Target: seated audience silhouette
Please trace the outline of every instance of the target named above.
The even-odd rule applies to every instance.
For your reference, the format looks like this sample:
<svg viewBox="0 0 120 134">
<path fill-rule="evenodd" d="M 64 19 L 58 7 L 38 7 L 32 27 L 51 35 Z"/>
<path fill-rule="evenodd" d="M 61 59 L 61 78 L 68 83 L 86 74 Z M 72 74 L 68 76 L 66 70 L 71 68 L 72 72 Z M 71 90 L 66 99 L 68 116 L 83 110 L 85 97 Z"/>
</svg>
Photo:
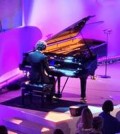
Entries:
<svg viewBox="0 0 120 134">
<path fill-rule="evenodd" d="M 52 134 L 64 134 L 64 132 L 60 129 L 55 129 L 54 133 Z"/>
<path fill-rule="evenodd" d="M 103 103 L 102 108 L 103 112 L 98 115 L 102 117 L 104 121 L 103 122 L 103 129 L 102 130 L 103 134 L 114 134 L 120 132 L 120 123 L 117 118 L 114 117 L 109 113 L 114 110 L 113 102 L 111 100 L 107 100 Z"/>
<path fill-rule="evenodd" d="M 93 117 L 92 113 L 89 108 L 84 108 L 82 111 L 81 115 L 76 124 L 76 130 L 75 134 L 89 134 L 90 130 L 91 132 L 92 126 Z"/>
<path fill-rule="evenodd" d="M 7 130 L 6 126 L 2 125 L 0 125 L 0 134 L 8 134 L 8 130 Z"/>
<path fill-rule="evenodd" d="M 90 133 L 88 134 L 102 134 L 103 120 L 103 118 L 99 116 L 97 116 L 93 118 L 92 127 L 93 127 Z"/>
</svg>

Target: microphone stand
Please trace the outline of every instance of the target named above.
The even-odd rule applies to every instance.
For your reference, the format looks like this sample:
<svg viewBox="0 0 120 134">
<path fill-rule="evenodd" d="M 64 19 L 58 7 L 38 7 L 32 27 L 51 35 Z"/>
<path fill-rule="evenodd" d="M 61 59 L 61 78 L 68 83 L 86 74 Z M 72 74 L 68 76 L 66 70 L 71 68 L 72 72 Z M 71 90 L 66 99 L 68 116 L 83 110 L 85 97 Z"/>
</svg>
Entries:
<svg viewBox="0 0 120 134">
<path fill-rule="evenodd" d="M 101 78 L 111 78 L 111 76 L 107 75 L 108 61 L 108 45 L 109 41 L 108 43 L 109 39 L 109 36 L 112 31 L 113 30 L 107 29 L 105 29 L 104 32 L 107 36 L 107 40 L 106 53 L 105 66 L 105 75 L 102 75 Z"/>
<path fill-rule="evenodd" d="M 0 32 L 2 32 L 2 24 L 0 20 Z"/>
</svg>

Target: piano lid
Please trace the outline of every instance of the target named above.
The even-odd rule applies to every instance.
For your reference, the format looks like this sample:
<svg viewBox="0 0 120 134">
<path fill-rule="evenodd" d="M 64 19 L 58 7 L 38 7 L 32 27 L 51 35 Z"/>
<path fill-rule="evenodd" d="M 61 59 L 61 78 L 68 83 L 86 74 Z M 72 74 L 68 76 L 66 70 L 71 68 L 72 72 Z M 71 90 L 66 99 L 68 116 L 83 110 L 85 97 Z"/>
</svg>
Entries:
<svg viewBox="0 0 120 134">
<path fill-rule="evenodd" d="M 85 44 L 83 38 L 81 37 L 78 38 L 78 36 L 81 34 L 79 34 L 85 25 L 88 20 L 92 17 L 95 17 L 93 16 L 88 16 L 84 18 L 73 24 L 60 32 L 52 37 L 46 40 L 46 41 L 48 45 L 45 51 L 43 52 L 45 53 L 49 53 L 62 54 L 66 55 L 72 52 L 73 51 L 80 51 L 80 50 Z M 90 49 L 87 47 L 86 47 L 86 48 Z"/>
<path fill-rule="evenodd" d="M 65 29 L 61 31 L 55 35 L 51 38 L 49 40 L 49 37 L 46 41 L 48 45 L 58 42 L 69 39 L 71 39 L 77 36 L 79 33 L 83 28 L 88 20 L 92 17 L 95 17 L 93 16 L 88 16 L 84 18 L 71 25 Z"/>
</svg>

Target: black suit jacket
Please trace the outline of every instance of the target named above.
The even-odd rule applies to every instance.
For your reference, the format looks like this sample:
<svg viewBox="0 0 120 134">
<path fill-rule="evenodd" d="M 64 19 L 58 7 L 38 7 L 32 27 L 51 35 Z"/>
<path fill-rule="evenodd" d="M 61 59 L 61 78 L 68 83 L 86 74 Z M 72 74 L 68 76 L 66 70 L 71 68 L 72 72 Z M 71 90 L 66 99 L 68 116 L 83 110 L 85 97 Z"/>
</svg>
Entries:
<svg viewBox="0 0 120 134">
<path fill-rule="evenodd" d="M 39 51 L 34 51 L 30 53 L 29 53 L 28 57 L 28 61 L 30 64 L 32 68 L 31 67 L 30 77 L 30 81 L 33 83 L 40 83 L 38 82 L 43 83 L 48 83 L 50 82 L 49 77 L 49 75 L 48 75 L 51 70 L 49 67 L 47 59 L 47 56 L 42 53 Z"/>
</svg>

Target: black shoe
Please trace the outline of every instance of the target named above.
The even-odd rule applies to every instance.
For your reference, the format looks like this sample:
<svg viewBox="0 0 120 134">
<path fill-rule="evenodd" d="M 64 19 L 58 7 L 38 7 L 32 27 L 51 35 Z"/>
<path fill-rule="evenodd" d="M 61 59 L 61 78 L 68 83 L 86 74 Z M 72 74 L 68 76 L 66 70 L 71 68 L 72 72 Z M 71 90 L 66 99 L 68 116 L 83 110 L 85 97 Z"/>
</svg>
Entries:
<svg viewBox="0 0 120 134">
<path fill-rule="evenodd" d="M 87 99 L 85 98 L 81 98 L 80 101 L 80 103 L 87 103 Z"/>
</svg>

